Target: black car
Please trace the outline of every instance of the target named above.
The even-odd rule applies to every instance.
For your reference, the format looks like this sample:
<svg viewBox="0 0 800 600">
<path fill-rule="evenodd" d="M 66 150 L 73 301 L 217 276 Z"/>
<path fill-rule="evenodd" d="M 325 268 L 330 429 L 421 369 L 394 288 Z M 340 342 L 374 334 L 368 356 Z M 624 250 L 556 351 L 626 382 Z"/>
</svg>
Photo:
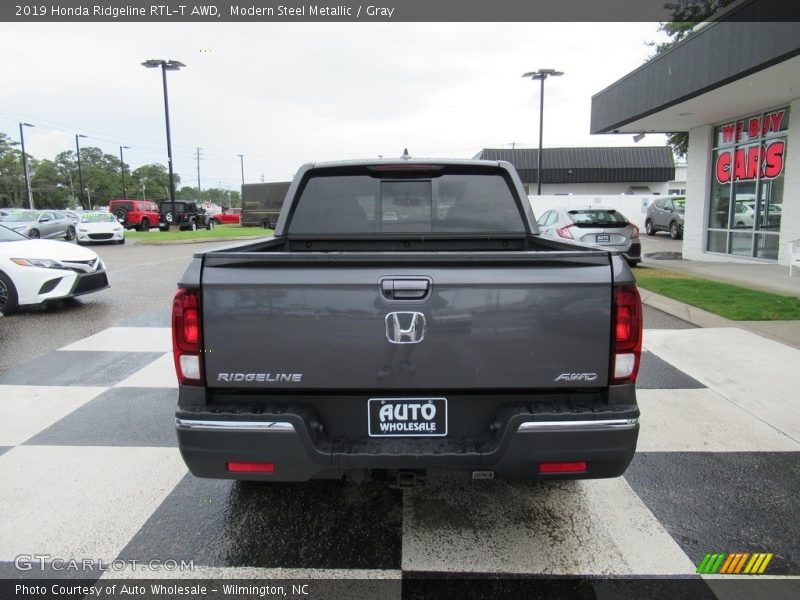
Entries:
<svg viewBox="0 0 800 600">
<path fill-rule="evenodd" d="M 173 212 L 173 203 L 166 201 L 162 201 L 159 206 L 160 211 L 159 224 L 160 231 L 167 231 L 171 226 L 176 225 L 181 230 L 189 230 L 194 231 L 200 228 L 213 229 L 215 224 L 213 219 L 206 213 L 204 209 L 193 202 L 181 201 L 174 202 L 174 215 Z"/>
</svg>

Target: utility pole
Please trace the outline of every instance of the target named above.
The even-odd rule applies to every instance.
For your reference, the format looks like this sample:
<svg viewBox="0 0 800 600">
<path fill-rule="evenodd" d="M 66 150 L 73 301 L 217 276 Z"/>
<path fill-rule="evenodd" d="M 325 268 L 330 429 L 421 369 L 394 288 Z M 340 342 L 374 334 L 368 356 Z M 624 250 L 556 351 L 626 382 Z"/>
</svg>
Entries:
<svg viewBox="0 0 800 600">
<path fill-rule="evenodd" d="M 241 175 L 242 185 L 244 185 L 244 178 L 243 159 L 243 154 L 239 154 L 241 169 Z"/>
<path fill-rule="evenodd" d="M 201 148 L 197 147 L 196 151 L 197 167 L 197 177 L 198 197 L 198 201 L 200 198 L 201 187 L 200 178 L 200 166 L 201 152 Z"/>
</svg>

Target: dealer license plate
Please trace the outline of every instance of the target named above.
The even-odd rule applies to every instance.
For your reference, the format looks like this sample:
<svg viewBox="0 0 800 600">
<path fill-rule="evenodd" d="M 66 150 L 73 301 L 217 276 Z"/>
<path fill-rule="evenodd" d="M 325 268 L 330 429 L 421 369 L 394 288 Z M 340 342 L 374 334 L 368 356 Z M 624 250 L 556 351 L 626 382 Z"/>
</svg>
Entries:
<svg viewBox="0 0 800 600">
<path fill-rule="evenodd" d="M 609 243 L 610 241 L 610 235 L 608 234 L 600 234 L 596 235 L 596 242 L 599 243 Z"/>
<path fill-rule="evenodd" d="M 368 431 L 370 437 L 428 437 L 447 436 L 447 398 L 373 398 L 368 400 Z"/>
</svg>

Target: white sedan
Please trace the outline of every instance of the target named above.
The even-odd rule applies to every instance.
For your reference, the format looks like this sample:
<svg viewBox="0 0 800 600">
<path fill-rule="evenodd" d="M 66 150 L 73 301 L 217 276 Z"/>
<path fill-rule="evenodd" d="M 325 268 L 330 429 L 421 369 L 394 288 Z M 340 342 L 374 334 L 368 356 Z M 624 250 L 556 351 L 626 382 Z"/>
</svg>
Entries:
<svg viewBox="0 0 800 600">
<path fill-rule="evenodd" d="M 52 300 L 73 297 L 97 291 L 109 287 L 105 265 L 94 251 L 65 242 L 46 240 L 32 240 L 5 227 L 0 224 L 0 313 L 11 314 L 18 306 L 37 305 Z"/>
<path fill-rule="evenodd" d="M 91 242 L 114 242 L 120 244 L 125 244 L 125 231 L 123 226 L 119 222 L 116 216 L 110 213 L 94 212 L 89 212 L 82 215 L 79 222 L 76 227 L 77 235 L 77 243 L 80 245 Z"/>
</svg>

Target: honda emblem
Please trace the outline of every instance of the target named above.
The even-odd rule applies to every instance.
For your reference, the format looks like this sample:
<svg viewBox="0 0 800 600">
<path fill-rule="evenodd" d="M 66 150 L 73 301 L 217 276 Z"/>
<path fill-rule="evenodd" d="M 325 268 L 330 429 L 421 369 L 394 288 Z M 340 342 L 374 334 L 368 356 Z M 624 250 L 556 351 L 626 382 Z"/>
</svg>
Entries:
<svg viewBox="0 0 800 600">
<path fill-rule="evenodd" d="M 426 330 L 426 320 L 424 314 L 417 312 L 392 312 L 387 314 L 385 319 L 386 333 L 387 340 L 391 343 L 396 344 L 411 344 L 423 342 Z"/>
</svg>

